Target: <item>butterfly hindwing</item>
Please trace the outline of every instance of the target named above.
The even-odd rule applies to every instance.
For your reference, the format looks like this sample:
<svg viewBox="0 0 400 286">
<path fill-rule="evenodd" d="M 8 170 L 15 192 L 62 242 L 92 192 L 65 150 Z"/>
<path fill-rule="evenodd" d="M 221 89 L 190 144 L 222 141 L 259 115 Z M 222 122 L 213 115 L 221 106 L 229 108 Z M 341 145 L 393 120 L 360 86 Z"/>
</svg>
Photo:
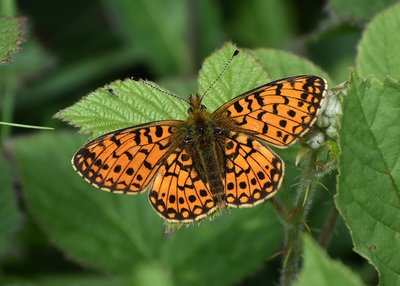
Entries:
<svg viewBox="0 0 400 286">
<path fill-rule="evenodd" d="M 232 207 L 248 207 L 253 206 L 273 196 L 276 192 L 282 182 L 284 171 L 284 164 L 280 157 L 254 137 L 242 133 L 230 132 L 225 145 L 226 160 L 225 181 L 225 198 L 226 204 Z"/>
<path fill-rule="evenodd" d="M 326 91 L 327 85 L 325 80 L 317 76 L 309 76 L 305 75 L 286 78 L 272 82 L 248 92 L 233 99 L 228 102 L 215 111 L 216 114 L 226 113 L 224 115 L 235 121 L 236 124 L 247 133 L 249 132 L 273 145 L 280 147 L 287 147 L 293 143 L 307 131 L 316 119 L 321 106 L 321 103 Z"/>
<path fill-rule="evenodd" d="M 191 222 L 203 218 L 216 209 L 216 204 L 210 189 L 209 183 L 203 181 L 199 176 L 195 168 L 193 160 L 184 148 L 178 147 L 168 156 L 158 171 L 150 188 L 149 197 L 150 202 L 158 213 L 165 219 L 172 222 Z"/>
<path fill-rule="evenodd" d="M 173 139 L 174 127 L 181 121 L 159 121 L 146 124 L 117 130 L 101 136 L 85 144 L 74 156 L 72 160 L 73 165 L 76 170 L 86 181 L 99 188 L 109 191 L 119 193 L 138 193 L 144 191 L 147 186 L 156 172 L 164 156 L 168 151 Z"/>
</svg>

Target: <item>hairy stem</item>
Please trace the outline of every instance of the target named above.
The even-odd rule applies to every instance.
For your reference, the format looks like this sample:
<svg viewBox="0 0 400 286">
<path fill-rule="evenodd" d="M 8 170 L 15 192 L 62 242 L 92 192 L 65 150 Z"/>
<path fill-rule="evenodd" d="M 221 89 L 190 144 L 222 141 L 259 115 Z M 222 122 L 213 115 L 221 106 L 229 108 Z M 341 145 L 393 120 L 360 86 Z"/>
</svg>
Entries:
<svg viewBox="0 0 400 286">
<path fill-rule="evenodd" d="M 302 175 L 298 190 L 298 195 L 295 206 L 286 218 L 282 218 L 285 223 L 285 241 L 283 251 L 283 263 L 280 282 L 282 286 L 292 285 L 297 278 L 300 268 L 300 260 L 302 249 L 301 243 L 307 215 L 311 204 L 311 196 L 315 187 L 314 180 L 316 171 L 317 153 L 316 151 L 311 151 L 310 157 L 306 161 L 302 169 Z"/>
<path fill-rule="evenodd" d="M 319 238 L 319 244 L 323 247 L 325 248 L 328 244 L 336 225 L 337 219 L 339 214 L 338 211 L 334 205 L 330 216 L 327 222 L 321 232 Z"/>
</svg>

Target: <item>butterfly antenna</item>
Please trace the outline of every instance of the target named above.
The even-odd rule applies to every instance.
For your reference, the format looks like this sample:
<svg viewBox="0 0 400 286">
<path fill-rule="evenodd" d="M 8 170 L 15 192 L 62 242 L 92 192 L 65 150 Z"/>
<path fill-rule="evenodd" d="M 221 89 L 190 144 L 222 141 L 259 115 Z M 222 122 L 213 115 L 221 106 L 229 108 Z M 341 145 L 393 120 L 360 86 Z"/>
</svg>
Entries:
<svg viewBox="0 0 400 286">
<path fill-rule="evenodd" d="M 236 49 L 230 58 L 226 63 L 221 72 L 220 73 L 210 85 L 206 90 L 201 97 L 201 101 L 205 95 L 210 91 L 215 84 L 221 77 L 223 75 L 227 68 L 231 63 L 234 58 L 239 54 L 239 50 L 237 49 Z"/>
<path fill-rule="evenodd" d="M 160 88 L 159 86 L 155 85 L 148 81 L 143 80 L 139 81 L 150 87 L 156 90 L 165 94 L 179 99 L 184 101 L 189 104 L 191 104 L 187 100 L 172 93 L 166 90 Z"/>
</svg>

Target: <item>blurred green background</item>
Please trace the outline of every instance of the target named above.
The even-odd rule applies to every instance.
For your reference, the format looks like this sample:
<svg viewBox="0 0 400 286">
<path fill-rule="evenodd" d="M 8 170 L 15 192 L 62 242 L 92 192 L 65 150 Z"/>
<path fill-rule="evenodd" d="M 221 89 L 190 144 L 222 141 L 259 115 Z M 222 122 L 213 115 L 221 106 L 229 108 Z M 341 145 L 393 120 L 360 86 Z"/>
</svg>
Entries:
<svg viewBox="0 0 400 286">
<path fill-rule="evenodd" d="M 354 64 L 357 48 L 365 23 L 389 2 L 373 8 L 375 12 L 353 12 L 340 1 L 252 0 L 248 1 L 208 0 L 130 0 L 55 1 L 49 0 L 21 1 L 2 0 L 2 15 L 26 17 L 25 40 L 18 51 L 13 54 L 11 62 L 0 66 L 1 110 L 1 121 L 54 127 L 57 131 L 68 128 L 65 123 L 52 119 L 56 112 L 74 103 L 93 90 L 115 80 L 130 77 L 155 81 L 181 95 L 196 91 L 196 76 L 203 60 L 228 40 L 243 48 L 269 48 L 285 50 L 310 60 L 327 72 L 335 83 L 339 83 L 347 79 L 349 66 Z M 3 174 L 13 178 L 11 201 L 16 204 L 17 213 L 11 221 L 13 225 L 5 236 L 9 239 L 0 250 L 1 274 L 7 283 L 26 285 L 125 285 L 130 283 L 125 273 L 114 270 L 124 266 L 104 267 L 109 261 L 97 265 L 78 259 L 79 255 L 71 252 L 38 221 L 30 201 L 35 193 L 23 194 L 20 179 L 21 174 L 28 175 L 19 164 L 5 163 L 2 169 Z M 41 164 L 56 169 L 67 162 L 73 153 L 57 149 L 49 142 L 36 137 L 36 130 L 1 126 L 2 144 L 19 149 L 16 155 L 4 150 L 6 162 L 12 162 L 16 156 L 18 162 L 26 163 L 33 179 L 36 171 L 46 177 L 46 170 L 35 170 L 34 159 L 24 156 L 23 150 L 29 150 L 40 144 Z M 279 250 L 282 233 L 271 235 L 274 246 L 269 254 L 258 259 L 262 262 L 221 282 L 207 284 L 216 285 L 277 285 L 280 265 Z M 328 250 L 330 256 L 339 257 L 359 273 L 367 283 L 375 283 L 376 273 L 352 249 L 351 239 L 340 218 L 338 226 Z M 316 232 L 324 224 L 333 206 L 331 193 L 321 191 L 316 198 L 316 204 L 327 208 L 312 208 L 309 223 Z M 159 263 L 152 261 L 136 269 L 144 281 L 160 279 L 158 285 L 175 285 L 165 281 L 164 273 L 150 270 L 167 262 Z M 193 233 L 213 233 L 218 227 L 207 224 L 183 231 L 170 248 L 191 243 L 190 237 Z M 54 142 L 71 146 L 73 151 L 84 139 L 70 143 L 67 135 L 61 134 Z M 162 240 L 163 236 L 159 219 L 151 217 L 153 231 Z M 61 178 L 64 172 L 59 172 L 59 176 L 48 179 L 55 185 L 68 184 L 68 180 Z M 335 173 L 324 183 L 335 190 Z M 213 246 L 214 255 L 219 256 L 219 247 Z M 183 284 L 191 279 L 185 277 L 177 279 Z M 226 237 L 215 235 L 222 245 Z M 283 231 L 279 228 L 267 230 L 272 233 Z M 4 203 L 4 210 L 11 208 L 10 203 Z M 12 8 L 7 11 L 3 9 L 10 3 Z M 276 220 L 270 227 L 280 226 Z M 194 285 L 202 285 L 200 277 Z M 63 152 L 57 160 L 51 159 Z M 267 214 L 275 213 L 269 208 Z M 211 269 L 202 269 L 206 273 Z"/>
</svg>

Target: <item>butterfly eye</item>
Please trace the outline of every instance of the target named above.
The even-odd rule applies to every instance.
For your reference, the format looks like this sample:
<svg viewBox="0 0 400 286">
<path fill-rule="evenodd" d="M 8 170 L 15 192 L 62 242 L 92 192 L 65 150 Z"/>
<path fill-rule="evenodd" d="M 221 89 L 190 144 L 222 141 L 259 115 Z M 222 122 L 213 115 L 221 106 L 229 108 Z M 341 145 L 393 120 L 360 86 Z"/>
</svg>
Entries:
<svg viewBox="0 0 400 286">
<path fill-rule="evenodd" d="M 208 108 L 206 106 L 202 104 L 200 109 L 202 110 L 206 110 Z"/>
<path fill-rule="evenodd" d="M 223 129 L 219 127 L 215 127 L 214 130 L 214 134 L 217 135 L 222 135 L 223 133 Z"/>
<path fill-rule="evenodd" d="M 188 132 L 183 140 L 184 143 L 188 143 L 193 141 L 194 139 L 194 135 L 192 131 L 188 131 Z"/>
<path fill-rule="evenodd" d="M 189 115 L 190 114 L 193 112 L 193 108 L 191 107 L 189 107 L 187 111 Z"/>
</svg>

